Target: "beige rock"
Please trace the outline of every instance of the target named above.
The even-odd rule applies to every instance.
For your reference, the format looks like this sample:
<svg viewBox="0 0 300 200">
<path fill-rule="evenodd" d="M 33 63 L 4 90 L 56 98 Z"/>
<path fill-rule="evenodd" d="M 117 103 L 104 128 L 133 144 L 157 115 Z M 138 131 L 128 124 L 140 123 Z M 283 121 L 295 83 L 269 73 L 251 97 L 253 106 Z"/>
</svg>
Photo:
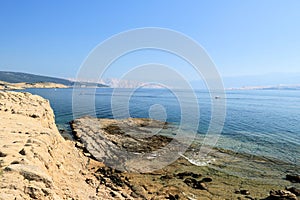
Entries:
<svg viewBox="0 0 300 200">
<path fill-rule="evenodd" d="M 48 82 L 32 83 L 24 83 L 26 82 L 20 83 L 10 83 L 2 81 L 0 81 L 0 90 L 17 90 L 29 88 L 68 88 L 68 86 L 61 84 Z"/>
<path fill-rule="evenodd" d="M 16 85 L 12 83 L 8 83 L 3 81 L 0 81 L 0 90 L 14 90 L 25 89 L 22 87 L 16 86 Z"/>
<path fill-rule="evenodd" d="M 266 199 L 273 200 L 278 200 L 276 199 L 283 200 L 297 200 L 297 196 L 294 194 L 288 191 L 284 190 L 278 190 L 276 191 L 272 190 L 271 192 L 270 190 L 270 196 Z"/>
<path fill-rule="evenodd" d="M 68 86 L 62 84 L 47 82 L 42 82 L 40 83 L 18 83 L 14 84 L 18 87 L 29 88 L 68 88 Z"/>
<path fill-rule="evenodd" d="M 38 96 L 27 93 L 7 92 L 0 92 L 0 190 L 0 200 L 21 199 L 85 199 L 112 199 L 110 191 L 103 187 L 97 191 L 97 180 L 90 184 L 86 183 L 86 178 L 91 176 L 89 173 L 87 163 L 89 163 L 89 158 L 85 157 L 80 150 L 75 147 L 75 143 L 71 141 L 65 141 L 60 134 L 55 124 L 53 112 L 48 101 Z M 85 171 L 85 173 L 80 172 Z"/>
</svg>

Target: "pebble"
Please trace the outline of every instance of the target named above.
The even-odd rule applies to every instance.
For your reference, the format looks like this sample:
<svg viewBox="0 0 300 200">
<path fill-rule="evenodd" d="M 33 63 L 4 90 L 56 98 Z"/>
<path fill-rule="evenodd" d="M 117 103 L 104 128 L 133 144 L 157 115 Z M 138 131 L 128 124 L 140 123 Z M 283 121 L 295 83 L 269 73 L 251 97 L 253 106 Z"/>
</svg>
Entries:
<svg viewBox="0 0 300 200">
<path fill-rule="evenodd" d="M 235 194 L 250 195 L 250 192 L 248 190 L 242 189 L 241 190 L 237 190 L 236 189 Z"/>
</svg>

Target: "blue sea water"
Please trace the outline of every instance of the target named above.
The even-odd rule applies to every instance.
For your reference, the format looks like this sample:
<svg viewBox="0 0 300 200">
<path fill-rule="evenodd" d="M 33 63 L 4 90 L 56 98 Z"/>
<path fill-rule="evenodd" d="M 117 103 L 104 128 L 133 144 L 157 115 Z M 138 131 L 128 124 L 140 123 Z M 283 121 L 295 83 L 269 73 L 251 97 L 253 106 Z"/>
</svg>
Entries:
<svg viewBox="0 0 300 200">
<path fill-rule="evenodd" d="M 294 90 L 234 90 L 226 92 L 226 118 L 222 133 L 216 146 L 238 152 L 246 153 L 277 159 L 300 166 L 300 91 Z M 191 104 L 188 98 L 179 100 L 175 94 L 171 91 L 163 89 L 139 89 L 134 91 L 126 89 L 119 89 L 115 91 L 111 88 L 99 88 L 95 91 L 91 89 L 86 89 L 82 96 L 92 96 L 95 100 L 95 111 L 98 118 L 114 118 L 111 101 L 113 97 L 119 102 L 126 101 L 129 95 L 129 117 L 144 118 L 152 117 L 151 112 L 152 105 L 158 106 L 158 112 L 163 106 L 165 115 L 167 121 L 175 124 L 179 124 L 181 120 L 182 104 Z M 58 127 L 62 129 L 68 129 L 68 122 L 73 121 L 72 100 L 73 89 L 28 89 L 25 91 L 39 95 L 49 100 L 54 111 Z M 206 91 L 196 91 L 196 95 L 198 102 L 200 116 L 200 120 L 197 134 L 205 136 L 207 132 L 209 123 L 211 119 L 211 102 L 210 94 Z M 82 104 L 82 109 L 80 113 L 76 113 L 76 116 L 93 115 L 94 110 L 84 109 L 86 105 Z M 192 105 L 188 108 L 194 111 L 197 107 Z M 122 107 L 115 109 L 122 113 Z M 175 91 L 181 93 L 184 98 L 184 91 Z M 128 116 L 124 111 L 124 117 Z"/>
</svg>

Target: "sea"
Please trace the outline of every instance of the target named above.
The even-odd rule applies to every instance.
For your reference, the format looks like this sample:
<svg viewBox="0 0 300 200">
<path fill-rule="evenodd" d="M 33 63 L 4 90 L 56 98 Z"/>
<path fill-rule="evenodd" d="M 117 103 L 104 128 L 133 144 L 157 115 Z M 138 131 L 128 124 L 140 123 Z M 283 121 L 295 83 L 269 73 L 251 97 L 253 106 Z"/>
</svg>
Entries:
<svg viewBox="0 0 300 200">
<path fill-rule="evenodd" d="M 224 125 L 218 137 L 215 147 L 239 153 L 277 160 L 298 167 L 300 166 L 300 90 L 227 90 L 225 100 L 226 109 Z M 210 122 L 212 118 L 212 103 L 214 98 L 219 98 L 214 96 L 206 90 L 195 90 L 194 95 L 197 101 L 197 105 L 191 105 L 190 95 L 184 95 L 186 91 L 182 90 L 175 90 L 140 88 L 135 90 L 129 89 L 98 88 L 96 89 L 83 89 L 80 95 L 92 100 L 95 108 L 91 109 L 84 102 L 78 106 L 82 109 L 76 109 L 76 114 L 73 108 L 74 97 L 72 88 L 65 89 L 27 89 L 24 91 L 39 95 L 49 100 L 55 114 L 56 124 L 60 130 L 70 131 L 69 122 L 76 117 L 91 115 L 100 118 L 120 118 L 124 117 L 143 118 L 156 118 L 159 120 L 164 120 L 175 126 L 179 126 L 183 122 L 182 115 L 183 109 L 190 109 L 190 114 L 197 112 L 199 115 L 199 123 L 195 134 L 201 139 L 208 134 Z M 189 125 L 186 119 L 184 123 L 185 131 L 194 131 L 196 130 L 188 130 Z M 127 101 L 127 108 L 118 107 L 118 104 L 123 104 Z"/>
</svg>

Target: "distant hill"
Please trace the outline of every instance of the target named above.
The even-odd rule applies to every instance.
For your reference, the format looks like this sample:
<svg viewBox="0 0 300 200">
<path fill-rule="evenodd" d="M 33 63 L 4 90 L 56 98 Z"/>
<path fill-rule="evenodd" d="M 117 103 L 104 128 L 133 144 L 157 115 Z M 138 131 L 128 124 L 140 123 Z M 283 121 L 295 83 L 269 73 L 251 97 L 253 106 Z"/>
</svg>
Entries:
<svg viewBox="0 0 300 200">
<path fill-rule="evenodd" d="M 162 86 L 155 84 L 149 84 L 142 82 L 131 80 L 126 80 L 114 78 L 109 78 L 111 79 L 105 79 L 100 81 L 105 85 L 107 85 L 112 88 L 137 88 L 141 87 L 146 88 L 163 88 Z"/>
<path fill-rule="evenodd" d="M 31 74 L 18 72 L 14 72 L 0 71 L 0 81 L 2 81 L 10 83 L 19 83 L 23 82 L 30 83 L 38 83 L 45 82 L 61 84 L 68 86 L 71 86 L 75 84 L 75 82 L 73 81 L 68 80 L 60 78 L 51 77 L 38 75 Z M 106 87 L 108 86 L 103 84 L 97 83 L 95 86 L 95 83 L 79 82 L 80 85 L 89 86 Z"/>
<path fill-rule="evenodd" d="M 24 82 L 29 83 L 48 82 L 63 84 L 69 86 L 74 84 L 74 82 L 65 79 L 50 77 L 37 75 L 25 73 L 17 72 L 12 72 L 0 71 L 0 80 L 3 81 L 10 83 L 19 83 Z"/>
<path fill-rule="evenodd" d="M 263 87 L 266 89 L 278 89 L 278 87 L 281 89 L 296 89 L 292 87 L 295 86 L 300 85 L 300 73 L 268 73 L 270 74 L 256 75 L 232 76 L 222 76 L 222 80 L 225 88 L 254 88 Z M 205 83 L 203 78 L 203 80 L 194 80 L 190 82 L 193 88 L 200 89 L 205 89 L 206 87 Z M 296 87 L 297 90 L 300 87 Z"/>
<path fill-rule="evenodd" d="M 281 85 L 267 86 L 247 86 L 236 88 L 227 88 L 227 90 L 300 90 L 300 84 L 296 85 L 287 85 L 279 84 Z"/>
</svg>

